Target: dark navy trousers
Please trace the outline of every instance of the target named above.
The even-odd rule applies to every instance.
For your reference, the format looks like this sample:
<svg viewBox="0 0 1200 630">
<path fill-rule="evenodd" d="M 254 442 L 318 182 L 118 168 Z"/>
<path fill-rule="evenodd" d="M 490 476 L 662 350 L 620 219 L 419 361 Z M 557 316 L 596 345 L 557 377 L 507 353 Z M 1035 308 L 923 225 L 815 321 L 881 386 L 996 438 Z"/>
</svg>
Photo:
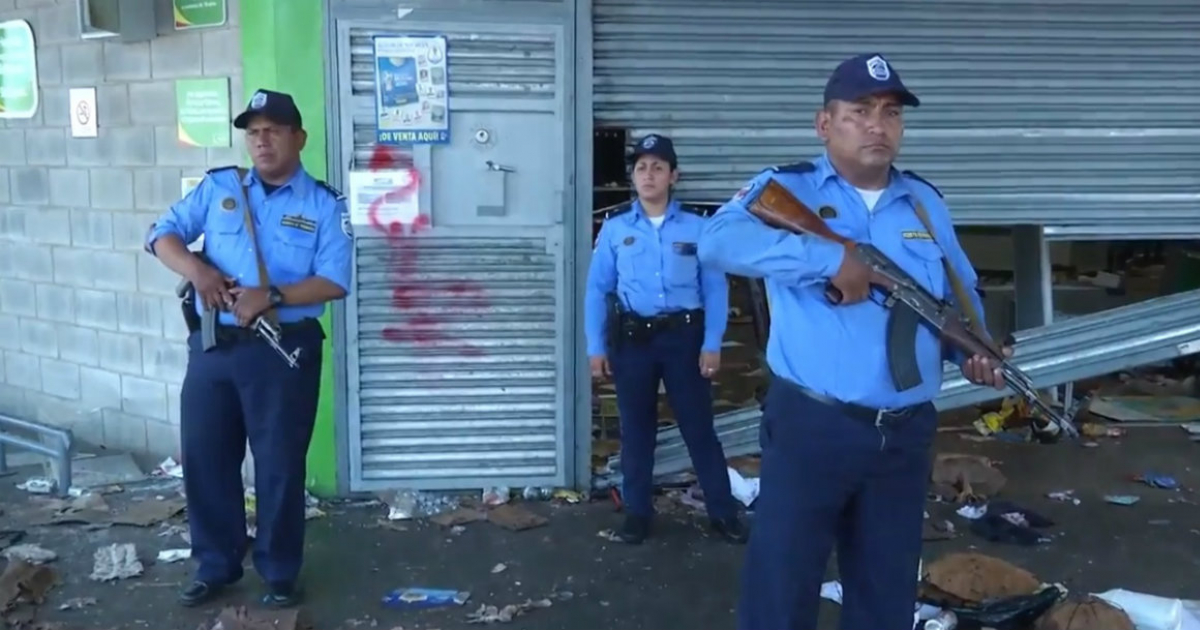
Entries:
<svg viewBox="0 0 1200 630">
<path fill-rule="evenodd" d="M 256 570 L 267 583 L 292 583 L 298 578 L 304 547 L 306 458 L 315 420 L 320 385 L 322 330 L 314 320 L 311 326 L 286 332 L 281 343 L 287 351 L 301 347 L 298 368 L 292 369 L 262 338 L 250 338 L 202 352 L 198 332 L 188 338 L 189 360 L 181 391 L 181 437 L 187 512 L 192 540 L 192 557 L 198 564 L 196 579 L 214 584 L 240 580 L 248 542 L 241 470 L 247 439 L 254 456 L 256 507 L 256 530 L 253 559 Z"/>
<path fill-rule="evenodd" d="M 744 568 L 738 614 L 738 630 L 816 630 L 820 592 L 830 552 L 836 547 L 839 574 L 843 589 L 840 623 L 841 630 L 911 630 L 918 582 L 924 508 L 931 463 L 931 447 L 936 428 L 936 412 L 931 404 L 923 404 L 906 417 L 884 419 L 879 425 L 808 396 L 794 384 L 776 378 L 767 393 L 760 432 L 762 449 L 760 490 Z"/>
<path fill-rule="evenodd" d="M 687 325 L 663 329 L 645 341 L 623 340 L 610 358 L 620 418 L 622 490 L 625 511 L 630 515 L 648 517 L 653 515 L 653 474 L 657 429 L 659 383 L 663 385 L 698 478 L 709 517 L 721 519 L 736 516 L 736 506 L 732 497 L 724 452 L 715 432 L 712 405 L 712 383 L 700 373 L 699 358 L 704 333 L 702 325 Z"/>
</svg>

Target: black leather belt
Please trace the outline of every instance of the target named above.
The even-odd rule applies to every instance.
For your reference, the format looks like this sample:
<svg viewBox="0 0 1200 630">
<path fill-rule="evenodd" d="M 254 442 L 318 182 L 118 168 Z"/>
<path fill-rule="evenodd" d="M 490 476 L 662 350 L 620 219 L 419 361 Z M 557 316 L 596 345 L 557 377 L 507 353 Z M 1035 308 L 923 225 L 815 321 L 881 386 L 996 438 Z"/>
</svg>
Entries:
<svg viewBox="0 0 1200 630">
<path fill-rule="evenodd" d="M 773 384 L 781 385 L 815 401 L 835 409 L 841 414 L 873 425 L 884 426 L 906 420 L 931 403 L 924 403 L 896 409 L 877 409 L 853 403 L 844 402 L 825 395 L 800 385 L 788 379 L 773 375 Z"/>
<path fill-rule="evenodd" d="M 651 317 L 644 317 L 630 312 L 625 315 L 622 323 L 625 328 L 638 331 L 647 334 L 669 329 L 689 326 L 702 325 L 704 320 L 704 312 L 700 309 L 689 310 L 666 313 Z"/>
<path fill-rule="evenodd" d="M 224 345 L 240 343 L 257 339 L 258 335 L 254 328 L 219 324 L 216 328 L 216 337 L 218 344 Z M 320 324 L 317 319 L 307 318 L 296 322 L 279 324 L 281 337 L 310 330 L 320 329 Z"/>
</svg>

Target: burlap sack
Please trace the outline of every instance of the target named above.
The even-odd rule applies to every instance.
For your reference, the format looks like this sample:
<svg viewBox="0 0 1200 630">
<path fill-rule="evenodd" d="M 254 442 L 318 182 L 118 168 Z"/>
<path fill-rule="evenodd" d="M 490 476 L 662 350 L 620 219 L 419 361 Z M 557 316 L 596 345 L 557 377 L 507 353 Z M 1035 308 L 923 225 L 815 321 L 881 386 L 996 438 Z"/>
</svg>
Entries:
<svg viewBox="0 0 1200 630">
<path fill-rule="evenodd" d="M 1069 599 L 1058 604 L 1039 619 L 1034 630 L 1136 630 L 1135 626 L 1124 611 L 1097 598 L 1089 597 L 1082 601 Z"/>
<path fill-rule="evenodd" d="M 973 552 L 949 554 L 927 565 L 928 582 L 939 590 L 968 602 L 977 603 L 987 599 L 1034 594 L 1042 584 L 1033 574 L 1003 560 Z"/>
</svg>

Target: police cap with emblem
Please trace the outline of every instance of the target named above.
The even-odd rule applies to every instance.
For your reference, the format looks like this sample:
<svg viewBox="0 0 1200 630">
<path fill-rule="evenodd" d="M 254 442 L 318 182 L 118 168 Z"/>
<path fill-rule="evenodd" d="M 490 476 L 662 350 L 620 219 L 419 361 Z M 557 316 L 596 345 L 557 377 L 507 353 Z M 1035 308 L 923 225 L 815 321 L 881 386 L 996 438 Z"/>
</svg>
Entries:
<svg viewBox="0 0 1200 630">
<path fill-rule="evenodd" d="M 629 157 L 630 164 L 634 164 L 641 156 L 650 155 L 659 158 L 669 163 L 672 169 L 677 168 L 677 156 L 670 138 L 657 134 L 649 134 L 638 141 Z"/>
<path fill-rule="evenodd" d="M 297 128 L 302 128 L 302 116 L 291 95 L 270 90 L 258 89 L 248 103 L 247 109 L 236 117 L 233 122 L 234 127 L 238 129 L 245 129 L 253 118 L 260 115 L 277 124 L 293 126 Z"/>
<path fill-rule="evenodd" d="M 856 101 L 875 94 L 892 93 L 897 95 L 904 106 L 919 107 L 920 100 L 904 86 L 898 73 L 881 54 L 869 53 L 856 56 L 844 61 L 835 68 L 826 85 L 824 95 L 824 102 L 827 106 L 831 100 Z"/>
</svg>

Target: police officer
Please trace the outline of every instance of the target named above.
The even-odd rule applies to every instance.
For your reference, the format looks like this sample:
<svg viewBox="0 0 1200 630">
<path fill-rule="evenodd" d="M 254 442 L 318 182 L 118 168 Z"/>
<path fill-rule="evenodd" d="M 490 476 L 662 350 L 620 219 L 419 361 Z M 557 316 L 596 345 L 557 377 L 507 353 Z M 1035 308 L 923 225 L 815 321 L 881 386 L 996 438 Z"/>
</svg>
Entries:
<svg viewBox="0 0 1200 630">
<path fill-rule="evenodd" d="M 957 301 L 955 294 L 968 295 L 964 309 L 982 313 L 976 274 L 956 238 L 950 215 L 938 189 L 916 175 L 892 167 L 903 134 L 903 110 L 920 104 L 883 56 L 868 53 L 840 63 L 829 78 L 814 126 L 826 149 L 817 160 L 767 170 L 754 178 L 707 222 L 699 243 L 700 261 L 732 274 L 765 279 L 772 317 L 766 358 L 772 375 L 761 424 L 761 490 L 743 574 L 737 626 L 742 630 L 796 630 L 816 628 L 820 588 L 830 552 L 836 547 L 843 597 L 840 627 L 846 630 L 911 630 L 920 559 L 923 512 L 937 417 L 931 402 L 940 391 L 943 363 L 942 345 L 932 330 L 921 326 L 915 346 L 923 384 L 898 392 L 888 373 L 885 339 L 886 310 L 871 293 L 867 268 L 837 243 L 771 228 L 747 211 L 769 180 L 775 180 L 821 216 L 837 234 L 876 246 L 936 296 Z M 1002 388 L 998 369 L 982 357 L 956 357 L 971 382 Z M 844 300 L 834 305 L 824 296 L 827 281 L 840 289 Z M 954 290 L 954 275 L 966 290 Z"/>
<path fill-rule="evenodd" d="M 256 531 L 253 555 L 254 567 L 268 585 L 262 603 L 278 608 L 299 602 L 297 583 L 304 546 L 306 457 L 317 411 L 324 333 L 318 319 L 327 303 L 347 296 L 350 286 L 353 237 L 342 194 L 306 173 L 299 159 L 306 140 L 300 112 L 289 94 L 259 89 L 233 125 L 243 131 L 253 166 L 248 172 L 232 166 L 210 170 L 200 184 L 151 226 L 145 248 L 196 288 L 196 309 L 220 308 L 216 348 L 205 351 L 199 331 L 188 335 L 189 360 L 181 391 L 181 443 L 193 557 L 199 564 L 192 583 L 179 594 L 182 605 L 204 604 L 243 576 L 242 563 L 248 545 L 241 470 L 247 438 L 254 454 L 256 493 Z M 278 322 L 284 347 L 301 349 L 294 369 L 257 334 L 251 324 L 260 316 Z M 207 264 L 185 247 L 203 235 Z"/>
<path fill-rule="evenodd" d="M 597 237 L 586 286 L 585 325 L 591 371 L 595 378 L 614 377 L 620 418 L 623 500 L 627 516 L 617 536 L 626 543 L 640 544 L 649 534 L 653 511 L 652 499 L 659 382 L 663 384 L 696 471 L 713 529 L 727 540 L 740 543 L 746 539 L 731 492 L 724 453 L 713 424 L 711 380 L 719 368 L 721 344 L 728 318 L 728 287 L 725 273 L 697 262 L 697 239 L 706 220 L 697 211 L 680 205 L 671 195 L 679 174 L 676 154 L 671 139 L 651 133 L 640 141 L 630 157 L 637 200 L 608 216 Z"/>
</svg>

